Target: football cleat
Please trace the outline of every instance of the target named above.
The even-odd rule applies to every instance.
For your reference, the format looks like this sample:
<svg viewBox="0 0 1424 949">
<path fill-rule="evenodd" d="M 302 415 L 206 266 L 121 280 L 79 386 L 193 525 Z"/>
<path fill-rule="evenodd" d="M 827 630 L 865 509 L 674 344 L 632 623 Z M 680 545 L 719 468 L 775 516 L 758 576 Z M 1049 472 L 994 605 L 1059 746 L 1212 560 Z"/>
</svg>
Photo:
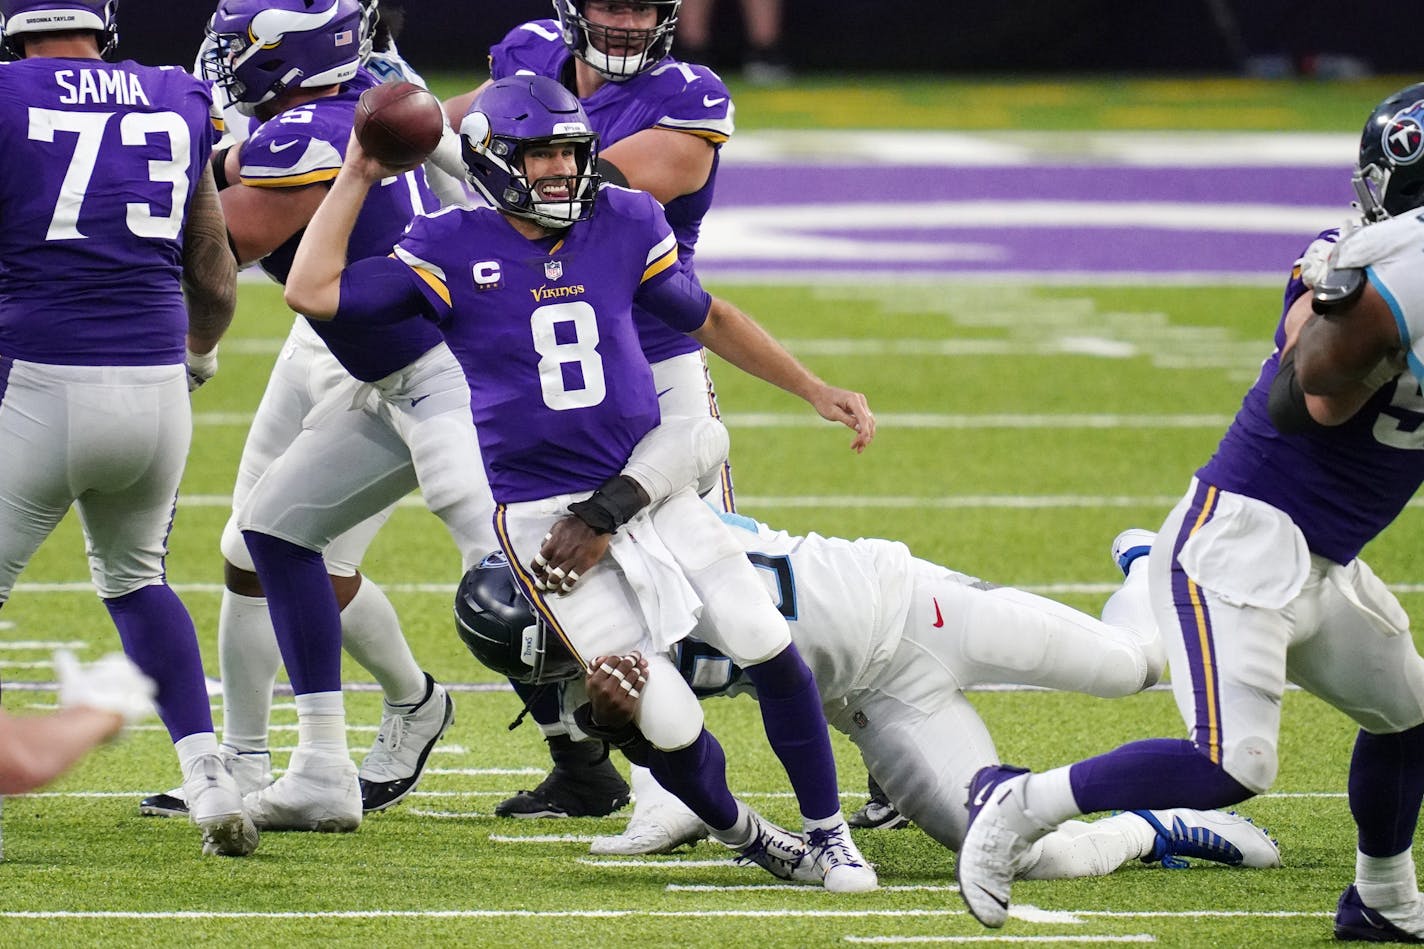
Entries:
<svg viewBox="0 0 1424 949">
<path fill-rule="evenodd" d="M 1340 897 L 1334 922 L 1334 935 L 1337 940 L 1412 943 L 1424 942 L 1424 894 L 1416 895 L 1414 902 L 1400 911 L 1383 912 L 1365 905 L 1355 885 L 1350 885 Z"/>
<path fill-rule="evenodd" d="M 625 830 L 620 835 L 595 837 L 590 846 L 590 853 L 597 855 L 637 855 L 670 853 L 681 847 L 694 844 L 708 836 L 708 827 L 681 802 L 675 800 L 640 809 L 635 804 L 635 810 Z"/>
<path fill-rule="evenodd" d="M 227 745 L 219 745 L 219 754 L 228 770 L 237 783 L 240 795 L 244 795 L 268 786 L 273 782 L 270 752 L 239 752 Z M 140 816 L 163 817 L 188 817 L 189 811 L 182 785 L 166 792 L 151 795 L 142 799 L 139 806 Z"/>
<path fill-rule="evenodd" d="M 823 876 L 809 861 L 809 850 L 803 838 L 767 820 L 748 807 L 747 812 L 750 819 L 750 842 L 736 848 L 740 853 L 734 862 L 738 864 L 756 864 L 779 879 L 805 882 L 822 882 Z"/>
<path fill-rule="evenodd" d="M 1002 765 L 991 765 L 979 770 L 970 781 L 967 804 L 969 825 L 956 864 L 956 874 L 961 896 L 972 914 L 986 927 L 1000 928 L 1007 919 L 1012 882 L 1027 861 L 1032 841 L 1029 834 L 1045 831 L 1026 812 L 1023 797 L 1028 773 L 1026 769 Z"/>
<path fill-rule="evenodd" d="M 1197 858 L 1232 866 L 1255 868 L 1272 868 L 1281 866 L 1279 844 L 1247 818 L 1233 812 L 1177 808 L 1164 810 L 1137 810 L 1129 812 L 1143 819 L 1153 828 L 1157 836 L 1152 852 L 1141 859 L 1145 863 L 1159 862 L 1166 869 L 1180 869 L 1188 865 L 1184 858 Z"/>
<path fill-rule="evenodd" d="M 1149 555 L 1157 533 L 1145 529 L 1131 528 L 1120 533 L 1114 540 L 1111 547 L 1111 558 L 1126 577 L 1131 566 L 1138 558 Z"/>
<path fill-rule="evenodd" d="M 500 817 L 529 818 L 604 817 L 627 805 L 630 799 L 629 786 L 608 758 L 606 744 L 602 742 L 574 741 L 565 735 L 547 737 L 555 764 L 553 769 L 535 789 L 521 791 L 496 805 L 494 813 Z"/>
<path fill-rule="evenodd" d="M 837 827 L 813 829 L 807 833 L 808 852 L 807 861 L 821 879 L 826 890 L 838 893 L 856 893 L 873 891 L 878 888 L 878 879 L 874 869 L 864 858 L 852 839 L 847 825 L 843 820 Z"/>
<path fill-rule="evenodd" d="M 369 812 L 383 810 L 400 802 L 418 785 L 433 747 L 454 721 L 454 705 L 446 690 L 426 673 L 426 695 L 415 705 L 402 707 L 383 702 L 383 718 L 374 744 L 359 768 L 359 779 L 363 810 Z"/>
<path fill-rule="evenodd" d="M 202 833 L 202 853 L 206 855 L 247 856 L 256 849 L 259 839 L 258 829 L 245 811 L 243 798 L 234 779 L 219 754 L 208 754 L 196 760 L 184 782 L 182 789 L 185 801 L 192 802 L 187 815 Z"/>
<path fill-rule="evenodd" d="M 362 819 L 361 797 L 355 764 L 345 755 L 299 748 L 292 755 L 286 773 L 270 786 L 248 795 L 242 800 L 258 829 L 327 832 L 349 832 L 358 829 Z"/>
<path fill-rule="evenodd" d="M 861 829 L 882 829 L 891 830 L 909 827 L 911 823 L 909 819 L 900 813 L 890 801 L 883 790 L 871 777 L 868 781 L 869 800 L 846 821 L 850 827 Z"/>
</svg>

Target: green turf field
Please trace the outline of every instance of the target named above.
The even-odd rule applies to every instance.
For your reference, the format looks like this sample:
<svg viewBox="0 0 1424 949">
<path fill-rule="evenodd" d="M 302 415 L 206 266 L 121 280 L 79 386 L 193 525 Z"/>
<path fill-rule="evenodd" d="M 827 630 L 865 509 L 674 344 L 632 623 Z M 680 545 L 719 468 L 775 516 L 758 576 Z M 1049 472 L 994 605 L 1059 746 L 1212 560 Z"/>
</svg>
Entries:
<svg viewBox="0 0 1424 949">
<path fill-rule="evenodd" d="M 1343 789 L 1353 729 L 1341 715 L 1302 693 L 1287 694 L 1279 780 L 1272 792 L 1241 807 L 1280 839 L 1285 867 L 1274 871 L 1129 867 L 1106 879 L 1017 884 L 1015 919 L 993 934 L 967 916 L 954 889 L 952 856 L 917 830 L 859 832 L 856 839 L 880 871 L 881 892 L 851 898 L 781 885 L 759 870 L 729 866 L 725 849 L 706 842 L 683 854 L 642 860 L 588 857 L 587 837 L 619 830 L 623 817 L 522 824 L 488 816 L 503 795 L 538 782 L 546 761 L 535 728 L 505 729 L 519 709 L 508 691 L 457 691 L 457 717 L 418 793 L 349 836 L 267 834 L 250 860 L 202 858 L 190 825 L 137 817 L 137 798 L 177 783 L 167 734 L 150 722 L 41 793 L 5 801 L 0 875 L 0 946 L 341 945 L 612 945 L 797 947 L 865 942 L 1152 941 L 1165 946 L 1295 946 L 1327 943 L 1335 900 L 1353 875 L 1354 839 Z M 846 449 L 850 438 L 791 398 L 716 365 L 742 511 L 787 530 L 902 539 L 920 556 L 1096 611 L 1118 579 L 1107 545 L 1125 526 L 1155 527 L 1210 452 L 1266 352 L 1280 297 L 1273 287 L 1115 288 L 886 284 L 868 287 L 722 286 L 710 287 L 753 312 L 823 377 L 867 392 L 881 420 L 877 443 L 861 458 Z M 1189 96 L 1175 84 L 861 84 L 849 116 L 830 106 L 845 90 L 816 84 L 813 112 L 799 112 L 784 91 L 740 95 L 738 118 L 746 127 L 871 125 L 884 100 L 916 104 L 896 125 L 1021 128 L 1024 91 L 1065 90 L 1074 127 L 1170 127 L 1133 110 L 1162 109 L 1165 89 L 1179 89 L 1179 127 L 1356 129 L 1368 106 L 1400 82 L 1339 86 L 1208 83 Z M 290 319 L 273 287 L 247 282 L 216 380 L 195 395 L 196 437 L 173 537 L 169 574 L 196 618 L 210 675 L 217 676 L 218 539 L 243 435 Z M 373 546 L 363 570 L 387 589 L 421 662 L 443 682 L 494 685 L 456 639 L 448 616 L 460 562 L 441 525 L 415 503 L 400 509 Z M 1181 723 L 1166 691 L 1115 701 L 1042 693 L 974 694 L 1006 760 L 1037 768 L 1066 762 L 1133 738 L 1181 734 Z M 86 659 L 118 646 L 107 615 L 88 588 L 82 538 L 72 517 L 38 554 L 0 618 L 6 681 L 50 682 L 47 643 L 71 642 Z M 728 749 L 731 787 L 773 818 L 794 825 L 795 807 L 749 700 L 708 702 L 708 721 Z M 1416 615 L 1424 604 L 1416 507 L 1364 554 Z M 359 689 L 347 701 L 353 751 L 365 753 L 379 716 L 379 696 Z M 864 773 L 850 744 L 836 735 L 846 812 L 861 804 Z M 6 688 L 4 708 L 22 714 L 52 705 L 51 692 Z M 274 713 L 279 766 L 296 738 L 290 697 Z M 1003 103 L 1002 119 L 968 117 L 968 94 Z M 983 353 L 937 344 L 984 340 Z M 1045 346 L 1069 338 L 1101 346 Z M 348 682 L 371 682 L 348 663 Z M 1251 109 L 1231 106 L 1249 92 Z"/>
</svg>

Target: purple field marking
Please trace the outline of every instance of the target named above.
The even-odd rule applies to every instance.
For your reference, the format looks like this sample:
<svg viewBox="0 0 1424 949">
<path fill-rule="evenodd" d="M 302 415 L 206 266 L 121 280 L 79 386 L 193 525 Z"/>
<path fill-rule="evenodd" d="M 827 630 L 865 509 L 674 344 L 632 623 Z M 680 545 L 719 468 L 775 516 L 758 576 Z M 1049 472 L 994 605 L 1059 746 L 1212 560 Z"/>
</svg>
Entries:
<svg viewBox="0 0 1424 949">
<path fill-rule="evenodd" d="M 778 234 L 788 231 L 796 238 L 762 248 L 754 257 L 719 249 L 716 239 L 702 244 L 697 258 L 699 273 L 713 278 L 770 272 L 902 272 L 960 274 L 1141 274 L 1158 278 L 1179 274 L 1272 278 L 1281 276 L 1318 230 L 1336 225 L 1348 215 L 1351 193 L 1348 167 L 1134 167 L 1075 164 L 987 167 L 755 164 L 727 164 L 720 170 L 716 199 L 706 227 L 715 236 L 719 214 L 732 223 L 743 212 L 784 207 L 793 223 L 775 226 Z M 1027 202 L 1085 203 L 1084 221 L 1035 225 L 1019 216 L 1001 227 L 982 219 L 973 225 L 935 224 L 907 228 L 897 224 L 897 208 L 974 202 L 1002 203 L 1006 213 Z M 1187 207 L 1206 205 L 1226 206 L 1198 227 L 1105 223 L 1093 215 L 1104 206 L 1146 202 Z M 795 223 L 795 211 L 827 204 L 884 206 L 869 227 L 863 219 L 839 228 L 833 222 Z M 917 244 L 922 253 L 868 255 L 861 260 L 822 254 L 817 246 L 824 241 Z M 1244 224 L 1231 215 L 1231 205 L 1266 209 L 1266 223 Z M 966 244 L 967 254 L 937 253 L 936 249 Z M 1271 222 L 1270 212 L 1278 207 L 1283 215 L 1278 225 Z"/>
</svg>

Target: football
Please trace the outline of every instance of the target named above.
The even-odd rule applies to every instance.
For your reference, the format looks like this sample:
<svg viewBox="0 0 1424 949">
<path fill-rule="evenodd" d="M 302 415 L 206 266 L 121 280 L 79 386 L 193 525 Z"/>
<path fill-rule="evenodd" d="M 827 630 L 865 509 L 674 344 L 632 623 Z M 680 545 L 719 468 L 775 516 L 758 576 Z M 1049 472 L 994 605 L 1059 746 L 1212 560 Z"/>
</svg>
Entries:
<svg viewBox="0 0 1424 949">
<path fill-rule="evenodd" d="M 365 152 L 382 163 L 393 166 L 410 166 L 423 160 L 437 147 L 447 122 L 440 101 L 426 89 L 405 80 L 380 84 L 363 92 L 358 100 L 354 121 L 354 133 Z"/>
</svg>

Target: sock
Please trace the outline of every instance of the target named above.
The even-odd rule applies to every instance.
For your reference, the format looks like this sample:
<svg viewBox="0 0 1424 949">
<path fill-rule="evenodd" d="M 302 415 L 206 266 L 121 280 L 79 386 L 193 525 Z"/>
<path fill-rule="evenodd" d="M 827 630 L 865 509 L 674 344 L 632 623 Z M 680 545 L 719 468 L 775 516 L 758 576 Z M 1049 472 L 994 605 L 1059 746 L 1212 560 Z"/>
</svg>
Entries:
<svg viewBox="0 0 1424 949">
<path fill-rule="evenodd" d="M 174 748 L 179 760 L 181 772 L 185 781 L 190 774 L 197 760 L 205 756 L 218 753 L 218 747 L 215 735 L 201 732 L 189 735 L 175 742 Z"/>
<path fill-rule="evenodd" d="M 511 730 L 516 727 L 526 714 L 532 718 L 546 739 L 568 734 L 568 729 L 561 719 L 561 689 L 552 686 L 523 683 L 510 679 L 509 681 L 514 691 L 524 703 L 524 708 L 510 726 Z"/>
<path fill-rule="evenodd" d="M 1126 744 L 1105 754 L 1079 762 L 1069 768 L 1071 794 L 1078 809 L 1062 815 L 1063 800 L 1057 797 L 1045 799 L 1045 817 L 1060 813 L 1062 819 L 1079 814 L 1114 810 L 1159 809 L 1183 807 L 1205 810 L 1230 806 L 1252 797 L 1253 793 L 1212 762 L 1188 740 L 1150 739 Z"/>
<path fill-rule="evenodd" d="M 675 752 L 652 748 L 649 757 L 650 768 L 658 783 L 682 800 L 723 842 L 727 842 L 723 835 L 736 826 L 741 815 L 740 804 L 727 787 L 725 769 L 725 754 L 714 736 L 704 728 L 692 744 Z"/>
<path fill-rule="evenodd" d="M 745 667 L 745 671 L 756 687 L 761 714 L 768 741 L 787 772 L 804 820 L 822 821 L 840 813 L 840 806 L 835 763 L 820 698 L 813 676 L 793 643 L 767 661 Z"/>
<path fill-rule="evenodd" d="M 218 626 L 218 650 L 223 692 L 223 743 L 239 752 L 265 752 L 268 748 L 268 736 L 273 690 L 281 663 L 281 656 L 265 598 L 245 596 L 225 589 L 222 596 Z"/>
<path fill-rule="evenodd" d="M 153 584 L 124 595 L 103 601 L 118 631 L 125 653 L 157 686 L 155 704 L 159 715 L 175 743 L 186 736 L 214 731 L 205 678 L 194 625 L 188 612 L 172 589 L 165 584 Z"/>
<path fill-rule="evenodd" d="M 295 697 L 298 719 L 298 746 L 309 750 L 348 755 L 343 699 L 341 691 L 299 694 Z"/>
<path fill-rule="evenodd" d="M 1056 826 L 1071 818 L 1082 814 L 1072 790 L 1069 767 L 1061 767 L 1044 772 L 1029 774 L 1024 795 L 1025 808 L 1030 811 L 1033 818 L 1044 824 Z"/>
<path fill-rule="evenodd" d="M 1358 828 L 1358 848 L 1361 854 L 1386 857 L 1408 852 L 1412 844 L 1424 791 L 1424 724 L 1396 734 L 1372 734 L 1361 730 L 1358 734 L 1351 761 L 1348 784 L 1350 809 Z"/>
<path fill-rule="evenodd" d="M 428 689 L 425 674 L 415 659 L 403 634 L 395 611 L 381 588 L 367 577 L 363 576 L 355 596 L 340 613 L 342 640 L 345 650 L 378 681 L 384 693 L 385 701 L 392 705 L 413 705 L 423 700 Z"/>
<path fill-rule="evenodd" d="M 299 696 L 310 693 L 339 692 L 341 688 L 341 637 L 340 612 L 320 553 L 256 531 L 244 531 L 243 535 L 265 592 L 278 643 L 294 692 Z"/>
<path fill-rule="evenodd" d="M 1133 561 L 1121 587 L 1110 596 L 1103 608 L 1101 615 L 1103 622 L 1126 630 L 1142 644 L 1146 667 L 1144 675 L 1143 689 L 1159 681 L 1167 663 L 1165 651 L 1149 598 L 1148 557 L 1140 556 Z"/>
<path fill-rule="evenodd" d="M 1419 891 L 1415 875 L 1415 870 L 1411 849 L 1406 849 L 1401 853 L 1386 857 L 1373 857 L 1357 851 L 1357 864 L 1355 884 L 1362 901 L 1372 909 L 1383 910 L 1394 908 L 1412 907 Z"/>
<path fill-rule="evenodd" d="M 720 829 L 708 826 L 711 836 L 727 846 L 737 850 L 742 850 L 752 842 L 753 830 L 752 816 L 749 808 L 742 802 L 734 798 L 736 814 L 732 824 L 728 828 Z"/>
</svg>

